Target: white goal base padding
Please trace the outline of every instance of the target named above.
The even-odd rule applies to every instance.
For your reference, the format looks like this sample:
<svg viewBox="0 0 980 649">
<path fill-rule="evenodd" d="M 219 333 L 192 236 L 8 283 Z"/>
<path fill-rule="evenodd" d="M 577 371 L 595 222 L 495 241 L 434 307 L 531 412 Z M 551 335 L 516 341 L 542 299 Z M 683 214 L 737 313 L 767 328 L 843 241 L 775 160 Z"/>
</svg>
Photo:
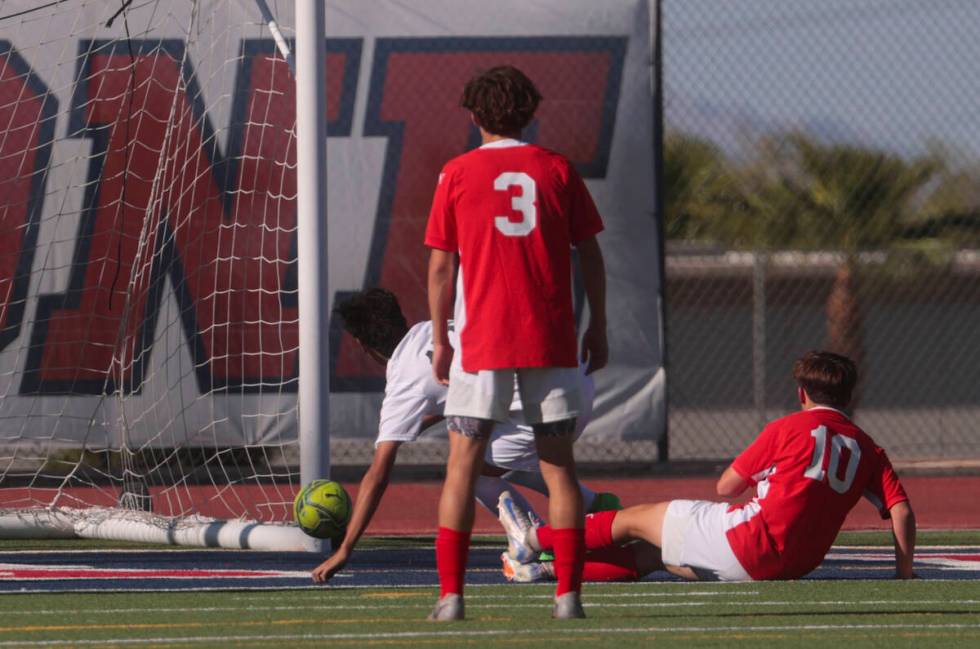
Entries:
<svg viewBox="0 0 980 649">
<path fill-rule="evenodd" d="M 156 516 L 150 513 L 103 508 L 89 508 L 83 509 L 61 508 L 53 509 L 0 513 L 0 538 L 84 538 L 210 548 L 245 549 L 269 551 L 308 551 L 308 537 L 295 525 L 235 520 L 221 520 L 198 516 L 171 518 Z"/>
</svg>

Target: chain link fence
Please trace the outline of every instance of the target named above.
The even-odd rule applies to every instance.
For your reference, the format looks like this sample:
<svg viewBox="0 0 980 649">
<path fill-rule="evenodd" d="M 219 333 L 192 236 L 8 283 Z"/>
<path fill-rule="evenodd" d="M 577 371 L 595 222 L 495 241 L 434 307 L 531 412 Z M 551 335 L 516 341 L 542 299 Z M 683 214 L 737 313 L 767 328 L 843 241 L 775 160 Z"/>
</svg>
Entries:
<svg viewBox="0 0 980 649">
<path fill-rule="evenodd" d="M 862 375 L 855 406 L 855 418 L 896 460 L 980 458 L 980 82 L 974 70 L 980 47 L 974 31 L 980 22 L 980 4 L 971 1 L 829 0 L 823 2 L 748 0 L 741 2 L 663 0 L 665 139 L 666 284 L 670 460 L 730 458 L 742 449 L 766 421 L 796 408 L 791 362 L 808 349 L 826 348 L 855 357 Z"/>
</svg>

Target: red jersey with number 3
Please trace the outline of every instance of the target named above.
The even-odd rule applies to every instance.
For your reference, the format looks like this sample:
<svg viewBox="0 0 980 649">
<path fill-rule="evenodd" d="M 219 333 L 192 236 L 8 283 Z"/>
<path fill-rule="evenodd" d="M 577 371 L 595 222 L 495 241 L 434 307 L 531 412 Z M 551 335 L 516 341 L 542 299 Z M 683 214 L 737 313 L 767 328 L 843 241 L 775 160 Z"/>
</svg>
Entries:
<svg viewBox="0 0 980 649">
<path fill-rule="evenodd" d="M 727 536 L 731 549 L 752 579 L 793 579 L 805 575 L 820 564 L 837 535 L 848 513 L 862 496 L 868 498 L 886 519 L 892 506 L 908 498 L 885 452 L 843 413 L 835 409 L 819 406 L 771 422 L 748 448 L 734 460 L 732 467 L 741 477 L 757 488 L 757 497 L 743 505 L 733 505 L 729 510 Z"/>
<path fill-rule="evenodd" d="M 468 371 L 530 367 L 576 367 L 578 363 L 571 288 L 571 246 L 592 237 L 604 228 L 601 219 L 580 175 L 564 156 L 535 145 L 500 139 L 447 162 L 440 175 L 427 226 L 425 244 L 432 248 L 459 253 L 462 293 L 457 295 L 457 319 L 465 323 L 460 335 L 463 370 Z"/>
</svg>

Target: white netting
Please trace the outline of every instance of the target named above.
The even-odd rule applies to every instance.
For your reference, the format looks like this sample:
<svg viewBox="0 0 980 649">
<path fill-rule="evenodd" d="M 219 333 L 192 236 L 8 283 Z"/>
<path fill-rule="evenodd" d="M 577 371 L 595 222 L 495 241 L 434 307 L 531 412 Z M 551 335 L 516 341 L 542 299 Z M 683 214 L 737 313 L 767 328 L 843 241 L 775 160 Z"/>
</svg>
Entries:
<svg viewBox="0 0 980 649">
<path fill-rule="evenodd" d="M 0 397 L 0 508 L 113 506 L 119 503 L 169 516 L 194 514 L 276 521 L 287 519 L 297 480 L 296 411 L 297 344 L 294 78 L 275 45 L 257 3 L 229 0 L 78 0 L 71 2 L 0 2 Z"/>
</svg>

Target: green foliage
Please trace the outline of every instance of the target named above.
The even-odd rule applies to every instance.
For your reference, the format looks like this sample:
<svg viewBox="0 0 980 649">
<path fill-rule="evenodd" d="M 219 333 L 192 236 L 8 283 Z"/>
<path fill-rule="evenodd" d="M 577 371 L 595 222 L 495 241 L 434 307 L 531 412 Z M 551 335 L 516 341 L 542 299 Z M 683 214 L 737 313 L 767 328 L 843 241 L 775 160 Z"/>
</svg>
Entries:
<svg viewBox="0 0 980 649">
<path fill-rule="evenodd" d="M 950 171 L 945 152 L 937 150 L 909 159 L 888 152 L 846 144 L 823 143 L 804 133 L 794 132 L 761 138 L 747 160 L 727 158 L 715 145 L 692 136 L 674 132 L 666 138 L 664 187 L 668 238 L 710 242 L 736 249 L 766 249 L 837 250 L 847 253 L 890 247 L 895 241 L 923 236 L 960 238 L 963 229 L 971 229 L 980 240 L 979 197 L 966 191 L 977 184 L 977 169 Z"/>
</svg>

